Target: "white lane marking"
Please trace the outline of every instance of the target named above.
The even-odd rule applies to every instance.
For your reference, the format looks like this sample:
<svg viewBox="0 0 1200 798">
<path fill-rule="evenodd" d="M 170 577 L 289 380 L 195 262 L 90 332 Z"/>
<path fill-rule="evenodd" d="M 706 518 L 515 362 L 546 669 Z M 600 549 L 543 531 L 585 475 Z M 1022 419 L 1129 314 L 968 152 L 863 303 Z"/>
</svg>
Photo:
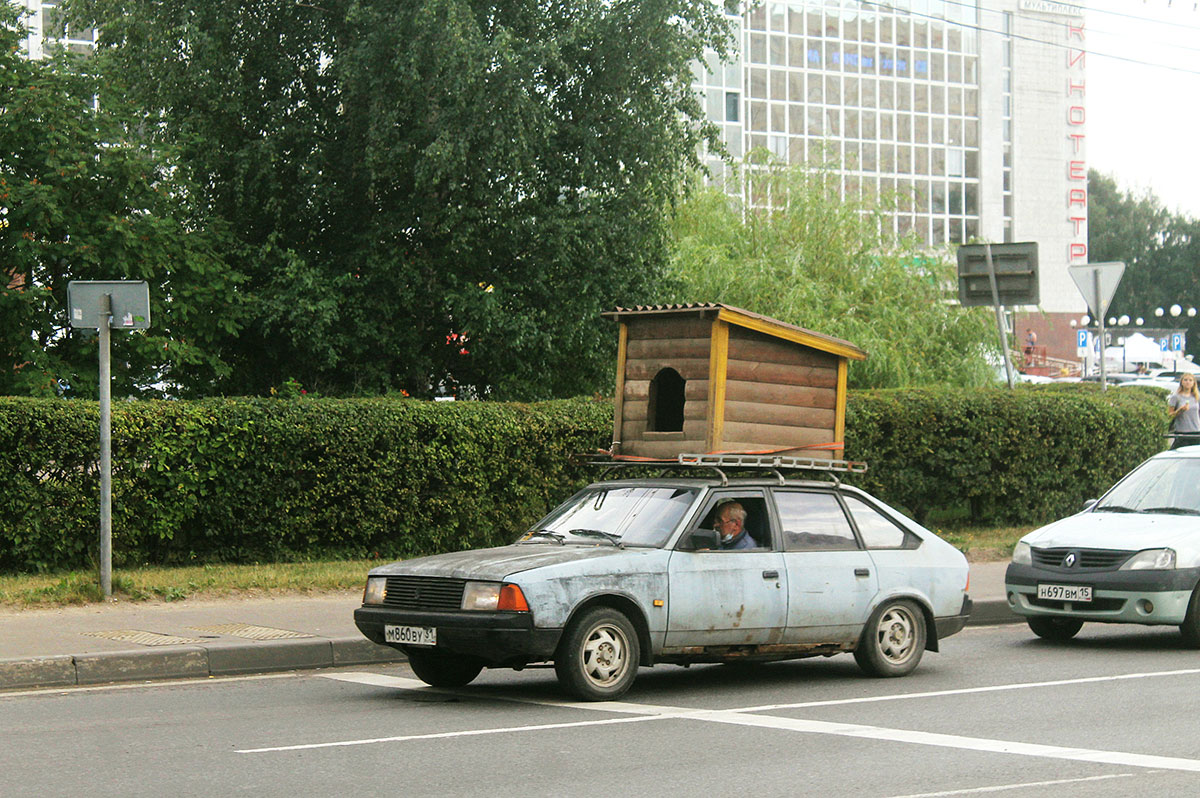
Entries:
<svg viewBox="0 0 1200 798">
<path fill-rule="evenodd" d="M 532 731 L 538 731 L 586 726 L 609 725 L 664 719 L 659 715 L 642 715 L 589 721 L 534 725 L 529 726 L 460 731 L 354 740 L 237 750 L 234 753 L 265 753 L 363 745 L 390 742 L 439 739 Z"/>
<path fill-rule="evenodd" d="M 740 712 L 762 712 L 783 709 L 810 708 L 817 707 L 949 696 L 1027 689 L 1139 679 L 1200 674 L 1200 668 L 1154 672 L 1148 672 L 1037 682 L 1019 683 L 916 693 L 838 699 L 819 701 L 764 705 L 739 709 Z"/>
<path fill-rule="evenodd" d="M 1135 774 L 1125 773 L 1036 782 L 1029 782 L 945 791 L 898 796 L 894 796 L 890 798 L 947 798 L 951 796 L 971 795 L 1000 792 L 1033 787 L 1045 787 L 1084 782 L 1089 782 L 1131 777 Z"/>
<path fill-rule="evenodd" d="M 13 697 L 50 694 L 55 693 L 66 695 L 71 694 L 165 687 L 207 685 L 225 682 L 293 678 L 300 676 L 297 672 L 217 677 L 213 676 L 161 681 L 144 681 L 97 685 L 65 685 L 24 690 L 0 692 L 0 700 Z"/>
<path fill-rule="evenodd" d="M 1192 772 L 1200 772 L 1200 760 L 1080 748 L 1073 748 L 897 729 L 760 715 L 748 715 L 733 711 L 715 711 L 706 715 L 691 715 L 689 718 L 755 727 L 868 739 L 968 750 L 1107 764 Z"/>
</svg>

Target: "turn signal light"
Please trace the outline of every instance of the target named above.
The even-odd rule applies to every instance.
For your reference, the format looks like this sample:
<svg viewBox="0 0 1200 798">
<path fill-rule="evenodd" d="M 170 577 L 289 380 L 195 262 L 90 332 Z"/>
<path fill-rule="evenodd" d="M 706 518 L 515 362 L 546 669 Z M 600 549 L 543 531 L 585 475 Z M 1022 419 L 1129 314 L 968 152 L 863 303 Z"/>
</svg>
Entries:
<svg viewBox="0 0 1200 798">
<path fill-rule="evenodd" d="M 508 611 L 529 612 L 529 607 L 521 589 L 516 584 L 503 584 L 500 591 L 497 610 Z"/>
</svg>

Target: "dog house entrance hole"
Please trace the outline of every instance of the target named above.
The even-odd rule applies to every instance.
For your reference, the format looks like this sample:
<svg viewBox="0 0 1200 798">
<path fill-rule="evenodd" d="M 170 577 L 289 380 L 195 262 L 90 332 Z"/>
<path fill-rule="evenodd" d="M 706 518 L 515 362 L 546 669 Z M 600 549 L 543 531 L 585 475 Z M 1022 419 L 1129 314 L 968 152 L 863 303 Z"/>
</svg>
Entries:
<svg viewBox="0 0 1200 798">
<path fill-rule="evenodd" d="M 682 431 L 684 419 L 684 395 L 685 381 L 675 369 L 667 367 L 657 373 L 650 384 L 648 413 L 649 431 L 662 432 Z"/>
</svg>

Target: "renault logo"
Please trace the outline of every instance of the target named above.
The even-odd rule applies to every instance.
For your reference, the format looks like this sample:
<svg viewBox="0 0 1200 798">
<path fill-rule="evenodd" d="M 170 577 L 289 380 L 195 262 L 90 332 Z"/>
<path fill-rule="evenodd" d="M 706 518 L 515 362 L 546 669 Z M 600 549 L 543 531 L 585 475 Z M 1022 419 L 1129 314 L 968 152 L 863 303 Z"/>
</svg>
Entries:
<svg viewBox="0 0 1200 798">
<path fill-rule="evenodd" d="M 1077 556 L 1075 552 L 1070 552 L 1064 559 L 1062 563 L 1064 568 L 1070 568 L 1074 566 L 1077 560 Z"/>
</svg>

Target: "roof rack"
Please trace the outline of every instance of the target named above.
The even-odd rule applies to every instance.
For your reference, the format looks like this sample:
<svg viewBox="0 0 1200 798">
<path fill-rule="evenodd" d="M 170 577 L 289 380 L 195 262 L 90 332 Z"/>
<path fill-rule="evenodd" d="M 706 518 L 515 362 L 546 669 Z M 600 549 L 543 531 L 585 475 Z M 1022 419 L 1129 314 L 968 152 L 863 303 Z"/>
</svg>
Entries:
<svg viewBox="0 0 1200 798">
<path fill-rule="evenodd" d="M 705 468 L 719 475 L 723 485 L 728 485 L 728 477 L 723 469 L 758 469 L 772 471 L 782 485 L 785 480 L 782 471 L 789 470 L 852 473 L 864 473 L 867 469 L 867 464 L 861 461 L 809 458 L 771 454 L 715 453 L 699 454 L 681 453 L 676 458 L 614 457 L 592 459 L 588 464 L 606 467 L 604 477 L 608 471 L 631 466 L 661 466 L 661 475 L 676 469 Z M 840 484 L 840 480 L 834 477 L 834 482 Z"/>
</svg>

